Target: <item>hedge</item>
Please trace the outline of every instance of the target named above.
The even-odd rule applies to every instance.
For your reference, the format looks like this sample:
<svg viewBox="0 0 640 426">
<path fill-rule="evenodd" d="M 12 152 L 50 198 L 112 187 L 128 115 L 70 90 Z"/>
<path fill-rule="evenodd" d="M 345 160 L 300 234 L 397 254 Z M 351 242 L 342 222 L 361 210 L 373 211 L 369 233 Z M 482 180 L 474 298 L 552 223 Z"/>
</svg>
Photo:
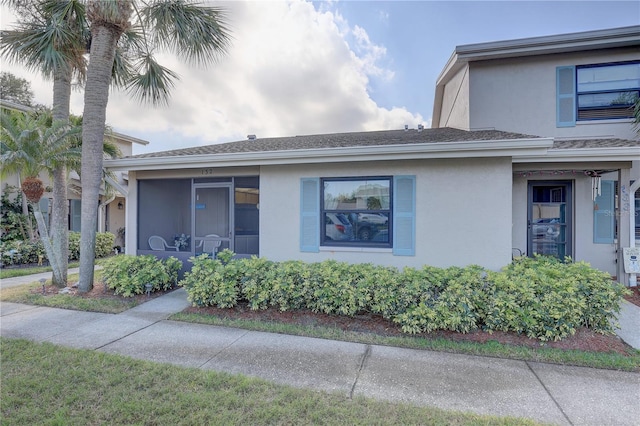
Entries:
<svg viewBox="0 0 640 426">
<path fill-rule="evenodd" d="M 364 313 L 378 314 L 398 324 L 404 332 L 413 334 L 441 330 L 448 330 L 465 333 L 476 330 L 515 332 L 544 341 L 561 339 L 575 333 L 578 328 L 587 327 L 599 333 L 612 333 L 622 297 L 626 291 L 623 286 L 612 281 L 607 273 L 594 269 L 584 262 L 563 261 L 546 257 L 518 259 L 497 273 L 478 266 L 439 268 L 429 266 L 399 270 L 395 268 L 369 264 L 349 264 L 332 260 L 316 263 L 306 263 L 299 261 L 273 262 L 262 258 L 232 259 L 234 254 L 225 249 L 215 260 L 205 256 L 190 259 L 194 266 L 178 284 L 185 288 L 190 302 L 196 306 L 232 307 L 245 301 L 252 310 L 273 307 L 283 311 L 293 309 L 309 309 L 315 312 L 352 316 Z"/>
<path fill-rule="evenodd" d="M 178 274 L 182 267 L 182 262 L 174 257 L 161 260 L 152 255 L 135 256 L 133 255 L 120 255 L 109 258 L 104 262 L 102 274 L 104 282 L 107 284 L 108 288 L 115 290 L 115 294 L 119 294 L 125 297 L 131 297 L 137 294 L 142 294 L 146 291 L 145 284 L 152 284 L 151 292 L 169 289 L 176 285 L 178 280 Z"/>
<path fill-rule="evenodd" d="M 38 240 L 34 242 L 18 240 L 0 243 L 0 249 L 1 261 L 4 266 L 35 263 L 39 260 L 38 255 L 43 256 L 43 260 L 48 260 L 45 253 L 42 241 Z M 100 258 L 108 256 L 113 252 L 113 248 L 115 237 L 112 233 L 107 232 L 96 234 L 95 258 Z M 69 261 L 79 260 L 80 254 L 80 233 L 76 232 L 69 232 Z"/>
</svg>

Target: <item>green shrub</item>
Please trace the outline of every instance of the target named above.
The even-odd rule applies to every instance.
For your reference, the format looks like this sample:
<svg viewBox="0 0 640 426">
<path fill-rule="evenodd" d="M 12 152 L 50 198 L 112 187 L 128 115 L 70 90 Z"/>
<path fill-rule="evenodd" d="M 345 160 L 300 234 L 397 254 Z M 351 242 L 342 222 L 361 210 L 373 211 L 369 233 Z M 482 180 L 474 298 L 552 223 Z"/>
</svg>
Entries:
<svg viewBox="0 0 640 426">
<path fill-rule="evenodd" d="M 193 265 L 190 272 L 185 273 L 184 279 L 179 282 L 179 285 L 184 287 L 188 294 L 188 300 L 193 304 L 197 306 L 216 306 L 222 308 L 227 308 L 235 306 L 238 302 L 239 294 L 239 282 L 238 275 L 239 271 L 238 267 L 239 263 L 231 260 L 225 264 L 219 259 L 213 259 L 206 254 L 195 257 L 191 257 L 189 260 Z"/>
<path fill-rule="evenodd" d="M 306 309 L 318 312 L 351 316 L 364 312 L 380 314 L 400 325 L 404 332 L 415 333 L 448 330 L 465 333 L 476 330 L 517 332 L 541 340 L 557 340 L 575 333 L 578 327 L 584 326 L 603 333 L 612 331 L 612 321 L 617 313 L 624 288 L 610 280 L 608 274 L 594 269 L 582 262 L 561 261 L 551 258 L 520 258 L 499 272 L 488 271 L 478 266 L 439 268 L 427 266 L 420 269 L 406 268 L 400 272 L 396 268 L 364 264 L 349 264 L 332 260 L 316 263 L 305 263 L 300 261 L 272 262 L 262 258 L 232 259 L 233 253 L 226 250 L 214 260 L 205 256 L 190 259 L 194 267 L 179 284 L 185 287 L 192 303 L 201 306 L 233 307 L 241 300 L 246 300 L 251 309 L 277 308 L 281 310 Z"/>
<path fill-rule="evenodd" d="M 103 271 L 103 278 L 109 288 L 115 290 L 115 294 L 119 294 L 125 297 L 131 297 L 137 294 L 143 294 L 145 291 L 145 284 L 149 283 L 152 284 L 152 291 L 168 290 L 175 284 L 176 284 L 178 273 L 182 266 L 182 262 L 175 258 L 171 257 L 165 260 L 160 260 L 152 255 L 137 256 L 125 255 L 120 255 L 109 258 L 105 261 Z"/>
<path fill-rule="evenodd" d="M 0 253 L 3 265 L 13 265 L 37 263 L 39 254 L 43 257 L 43 260 L 48 260 L 41 240 L 31 241 L 14 240 L 0 243 Z M 95 257 L 100 258 L 108 256 L 112 253 L 113 244 L 115 237 L 112 233 L 96 233 L 96 242 Z M 68 261 L 74 261 L 79 260 L 80 254 L 80 233 L 76 232 L 69 232 L 69 248 Z"/>
<path fill-rule="evenodd" d="M 535 258 L 520 258 L 504 268 L 502 272 L 491 274 L 491 286 L 487 289 L 488 297 L 488 305 L 485 317 L 485 329 L 492 330 L 514 331 L 541 340 L 557 340 L 575 334 L 578 328 L 584 326 L 601 333 L 613 332 L 614 319 L 620 308 L 620 301 L 625 291 L 624 287 L 612 281 L 607 273 L 594 269 L 584 262 L 571 262 L 570 258 L 563 261 L 549 257 L 537 257 Z"/>
<path fill-rule="evenodd" d="M 392 317 L 393 321 L 399 324 L 404 332 L 411 333 L 429 332 L 440 329 L 465 333 L 478 329 L 481 322 L 486 303 L 484 291 L 486 270 L 478 266 L 470 266 L 465 268 L 453 267 L 442 269 L 427 267 L 423 268 L 422 274 L 417 274 L 416 270 L 410 269 L 403 271 L 409 275 L 402 280 L 414 283 L 409 295 L 413 294 L 414 299 L 409 303 L 404 312 L 400 311 Z M 417 280 L 422 275 L 423 281 Z"/>
</svg>

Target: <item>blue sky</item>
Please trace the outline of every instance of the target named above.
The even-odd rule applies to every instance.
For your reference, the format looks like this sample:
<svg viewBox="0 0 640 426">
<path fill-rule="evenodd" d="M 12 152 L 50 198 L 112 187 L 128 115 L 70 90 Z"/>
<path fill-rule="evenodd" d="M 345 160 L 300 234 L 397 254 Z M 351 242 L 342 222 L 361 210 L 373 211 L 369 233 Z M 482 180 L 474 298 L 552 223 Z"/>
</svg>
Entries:
<svg viewBox="0 0 640 426">
<path fill-rule="evenodd" d="M 134 154 L 245 139 L 247 134 L 257 134 L 258 138 L 334 132 L 397 129 L 405 126 L 430 125 L 436 79 L 457 45 L 504 40 L 636 25 L 640 25 L 640 1 L 445 1 L 350 1 L 310 2 L 292 1 L 234 1 L 213 3 L 226 8 L 234 40 L 228 55 L 221 63 L 207 69 L 191 67 L 168 55 L 161 58 L 163 63 L 181 76 L 168 107 L 160 108 L 139 105 L 117 90 L 111 92 L 106 123 L 117 131 L 150 141 L 147 147 L 134 147 Z M 30 79 L 38 103 L 51 104 L 52 85 L 16 65 L 3 63 L 3 70 Z M 72 95 L 72 113 L 82 114 L 83 92 L 79 90 Z M 3 5 L 1 20 L 3 28 L 11 25 L 13 18 Z"/>
</svg>

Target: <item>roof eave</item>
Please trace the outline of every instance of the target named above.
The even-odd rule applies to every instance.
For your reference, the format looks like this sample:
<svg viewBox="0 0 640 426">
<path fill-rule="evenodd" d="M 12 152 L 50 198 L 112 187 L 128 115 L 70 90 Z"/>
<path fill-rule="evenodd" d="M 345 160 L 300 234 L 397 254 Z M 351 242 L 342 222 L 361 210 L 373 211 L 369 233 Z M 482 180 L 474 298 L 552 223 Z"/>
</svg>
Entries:
<svg viewBox="0 0 640 426">
<path fill-rule="evenodd" d="M 335 162 L 350 162 L 447 158 L 512 157 L 518 155 L 543 155 L 553 144 L 553 138 L 533 138 L 527 139 L 493 140 L 404 144 L 313 149 L 250 152 L 163 157 L 130 158 L 105 160 L 104 164 L 107 169 L 112 171 L 174 169 L 209 167 L 226 167 L 301 164 Z"/>
<path fill-rule="evenodd" d="M 531 156 L 527 155 L 514 157 L 514 163 L 558 162 L 579 162 L 592 161 L 596 162 L 611 161 L 622 161 L 627 162 L 640 157 L 640 147 L 612 147 L 608 148 L 582 148 L 560 149 L 549 149 L 546 154 L 541 156 L 535 155 Z"/>
</svg>

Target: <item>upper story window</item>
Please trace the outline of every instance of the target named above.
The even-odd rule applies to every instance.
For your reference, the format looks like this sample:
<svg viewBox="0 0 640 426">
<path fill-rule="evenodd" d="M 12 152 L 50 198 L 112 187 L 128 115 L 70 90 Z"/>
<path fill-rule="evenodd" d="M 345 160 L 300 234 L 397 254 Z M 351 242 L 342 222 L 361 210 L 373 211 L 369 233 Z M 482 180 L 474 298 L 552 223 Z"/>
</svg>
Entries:
<svg viewBox="0 0 640 426">
<path fill-rule="evenodd" d="M 586 120 L 629 118 L 633 117 L 633 105 L 640 95 L 640 62 L 633 63 L 576 66 L 577 121 Z"/>
<path fill-rule="evenodd" d="M 371 177 L 369 178 L 325 178 L 321 180 L 321 245 L 371 246 L 384 247 L 391 247 L 392 197 L 392 177 Z"/>
</svg>

